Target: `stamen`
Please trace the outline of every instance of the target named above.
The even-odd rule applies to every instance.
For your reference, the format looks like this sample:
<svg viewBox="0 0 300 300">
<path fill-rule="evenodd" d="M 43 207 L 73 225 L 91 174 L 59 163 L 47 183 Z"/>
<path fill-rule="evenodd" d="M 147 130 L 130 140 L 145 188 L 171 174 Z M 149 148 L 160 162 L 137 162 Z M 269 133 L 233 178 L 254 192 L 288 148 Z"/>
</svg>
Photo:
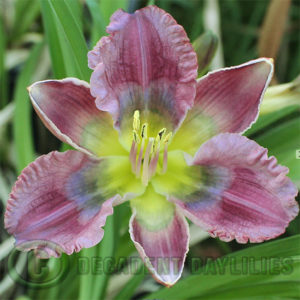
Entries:
<svg viewBox="0 0 300 300">
<path fill-rule="evenodd" d="M 168 155 L 168 144 L 166 143 L 164 147 L 163 161 L 163 165 L 162 174 L 166 173 L 167 169 Z"/>
<path fill-rule="evenodd" d="M 161 149 L 161 145 L 164 144 L 162 173 L 165 173 L 167 170 L 168 154 L 168 144 L 172 136 L 171 132 L 167 134 L 166 128 L 162 128 L 158 133 L 156 137 L 152 137 L 148 138 L 148 123 L 143 123 L 141 127 L 140 114 L 139 110 L 135 110 L 133 117 L 133 139 L 130 152 L 130 160 L 132 167 L 133 173 L 135 173 L 137 178 L 141 177 L 143 185 L 147 186 L 149 181 L 151 177 L 155 175 L 159 160 Z M 144 151 L 145 146 L 146 147 L 145 154 Z M 142 168 L 142 174 L 140 173 Z"/>
<path fill-rule="evenodd" d="M 144 123 L 142 126 L 141 132 L 142 142 L 140 150 L 137 161 L 136 171 L 136 175 L 138 179 L 140 177 L 140 173 L 142 161 L 144 149 L 145 143 L 146 138 L 147 140 L 148 127 L 148 123 Z"/>
<path fill-rule="evenodd" d="M 149 162 L 150 152 L 154 142 L 154 138 L 149 138 L 149 141 L 146 150 L 144 158 L 143 165 L 142 181 L 143 185 L 147 186 L 148 185 L 149 177 Z"/>
<path fill-rule="evenodd" d="M 165 137 L 163 141 L 165 144 L 169 142 L 172 136 L 172 132 L 168 133 Z"/>
<path fill-rule="evenodd" d="M 141 137 L 147 139 L 148 127 L 148 123 L 144 123 L 142 126 L 141 135 Z"/>
<path fill-rule="evenodd" d="M 151 178 L 155 173 L 157 167 L 159 156 L 160 149 L 158 148 L 156 152 L 152 155 L 149 166 L 149 178 Z"/>
<path fill-rule="evenodd" d="M 168 155 L 168 144 L 172 136 L 172 132 L 168 133 L 164 139 L 164 141 L 163 141 L 165 145 L 164 146 L 163 163 L 163 165 L 162 174 L 166 173 L 167 169 Z"/>
<path fill-rule="evenodd" d="M 130 161 L 132 166 L 132 170 L 135 174 L 136 172 L 136 162 L 137 148 L 137 144 L 134 139 L 134 141 L 132 143 L 130 153 Z"/>
<path fill-rule="evenodd" d="M 140 143 L 140 138 L 137 132 L 135 131 L 137 130 L 133 130 L 133 137 L 134 141 L 138 144 Z"/>
<path fill-rule="evenodd" d="M 137 132 L 139 131 L 140 127 L 140 114 L 139 110 L 137 110 L 134 112 L 133 123 L 133 129 Z"/>
<path fill-rule="evenodd" d="M 136 169 L 136 175 L 138 179 L 140 177 L 140 173 L 142 161 L 144 149 L 145 141 L 144 137 L 142 140 L 142 142 L 140 150 L 138 157 Z"/>
<path fill-rule="evenodd" d="M 151 154 L 156 152 L 157 148 L 159 148 L 160 144 L 160 140 L 158 136 L 155 138 L 154 144 L 153 142 L 153 146 L 151 150 Z"/>
<path fill-rule="evenodd" d="M 158 135 L 159 137 L 161 141 L 163 137 L 166 132 L 166 128 L 161 129 L 158 133 Z"/>
</svg>

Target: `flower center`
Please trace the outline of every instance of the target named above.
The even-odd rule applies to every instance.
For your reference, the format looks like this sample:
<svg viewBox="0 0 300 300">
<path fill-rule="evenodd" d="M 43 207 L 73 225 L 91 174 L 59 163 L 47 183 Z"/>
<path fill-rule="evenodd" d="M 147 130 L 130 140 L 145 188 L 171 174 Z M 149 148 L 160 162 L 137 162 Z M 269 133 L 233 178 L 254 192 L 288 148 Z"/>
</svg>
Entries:
<svg viewBox="0 0 300 300">
<path fill-rule="evenodd" d="M 172 136 L 172 132 L 167 133 L 165 128 L 160 129 L 155 137 L 148 137 L 148 123 L 143 123 L 141 127 L 140 118 L 140 114 L 138 110 L 135 110 L 133 118 L 133 138 L 130 153 L 130 161 L 132 166 L 132 170 L 136 177 L 141 178 L 143 185 L 147 186 L 149 181 L 155 174 L 157 170 L 158 166 L 160 151 L 163 150 L 163 156 L 162 163 L 161 174 L 165 173 L 167 169 L 168 153 L 168 145 L 170 140 Z"/>
</svg>

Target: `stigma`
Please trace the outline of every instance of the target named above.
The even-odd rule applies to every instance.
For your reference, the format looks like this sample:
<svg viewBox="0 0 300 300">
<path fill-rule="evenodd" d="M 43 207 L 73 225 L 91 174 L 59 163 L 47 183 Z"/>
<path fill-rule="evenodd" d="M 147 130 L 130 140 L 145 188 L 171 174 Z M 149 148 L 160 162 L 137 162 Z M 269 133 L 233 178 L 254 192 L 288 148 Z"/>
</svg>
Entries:
<svg viewBox="0 0 300 300">
<path fill-rule="evenodd" d="M 137 178 L 141 178 L 143 185 L 147 186 L 152 177 L 155 175 L 158 170 L 162 174 L 167 171 L 168 155 L 168 145 L 170 140 L 172 136 L 172 132 L 167 133 L 166 128 L 163 128 L 156 133 L 158 134 L 154 137 L 148 137 L 148 131 L 149 124 L 144 122 L 141 126 L 140 117 L 140 113 L 137 109 L 134 113 L 133 118 L 132 143 L 130 153 L 130 160 L 133 172 Z M 162 162 L 160 167 L 159 162 L 160 153 L 162 153 Z"/>
</svg>

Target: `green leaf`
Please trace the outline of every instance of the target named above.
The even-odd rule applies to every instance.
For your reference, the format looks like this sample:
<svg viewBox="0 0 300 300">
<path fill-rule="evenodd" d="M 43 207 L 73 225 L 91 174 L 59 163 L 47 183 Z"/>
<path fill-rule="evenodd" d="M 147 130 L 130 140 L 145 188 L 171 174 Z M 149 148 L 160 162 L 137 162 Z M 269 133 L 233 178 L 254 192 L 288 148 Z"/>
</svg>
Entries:
<svg viewBox="0 0 300 300">
<path fill-rule="evenodd" d="M 114 260 L 108 261 L 115 256 L 114 255 L 116 240 L 118 237 L 118 228 L 115 227 L 115 221 L 114 223 L 115 216 L 109 216 L 106 221 L 104 229 L 104 236 L 101 242 L 97 246 L 87 249 L 83 249 L 80 254 L 82 256 L 88 258 L 88 261 L 91 267 L 86 274 L 81 274 L 80 281 L 80 287 L 79 300 L 91 299 L 92 300 L 104 299 L 108 281 L 110 274 L 110 269 L 113 270 L 115 266 L 114 265 Z M 98 262 L 92 260 L 94 259 L 99 259 Z M 110 262 L 113 264 L 110 266 Z"/>
<path fill-rule="evenodd" d="M 80 274 L 80 279 L 79 300 L 92 299 L 92 295 L 95 282 L 94 281 L 94 275 L 92 274 L 92 270 L 88 267 L 88 274 Z M 92 258 L 97 256 L 97 251 L 99 247 L 99 245 L 96 246 L 88 249 L 84 249 L 80 252 L 80 256 L 81 256 L 88 259 L 89 266 L 90 268 L 90 266 L 93 262 Z M 98 276 L 101 278 L 103 275 Z"/>
<path fill-rule="evenodd" d="M 67 48 L 66 43 L 61 44 L 61 40 L 59 37 L 58 32 L 57 23 L 51 10 L 51 7 L 49 1 L 40 0 L 42 15 L 43 24 L 46 35 L 47 43 L 49 47 L 49 51 L 50 53 L 53 72 L 55 77 L 58 79 L 66 77 L 67 73 L 62 49 L 63 47 Z"/>
<path fill-rule="evenodd" d="M 65 0 L 63 1 L 57 1 L 53 0 L 49 2 L 53 12 L 59 25 L 58 27 L 60 36 L 65 38 L 69 46 L 69 50 L 68 53 L 64 53 L 64 57 L 65 59 L 68 55 L 73 58 L 72 62 L 76 65 L 78 73 L 77 77 L 84 80 L 89 81 L 90 76 L 91 72 L 87 65 L 87 54 L 88 50 L 79 22 L 75 18 Z"/>
<path fill-rule="evenodd" d="M 15 2 L 15 17 L 14 24 L 11 35 L 10 36 L 13 41 L 17 39 L 23 34 L 28 31 L 33 22 L 37 17 L 40 11 L 40 6 L 38 0 L 18 0 L 16 1 Z M 21 26 L 20 24 L 21 21 Z"/>
<path fill-rule="evenodd" d="M 6 41 L 6 37 L 3 24 L 3 21 L 0 14 L 0 109 L 4 107 L 6 105 L 7 101 L 7 76 L 5 68 L 5 55 Z"/>
<path fill-rule="evenodd" d="M 275 281 L 270 283 L 266 282 L 266 283 L 255 282 L 254 284 L 247 284 L 235 287 L 227 288 L 229 289 L 223 288 L 225 289 L 219 291 L 206 294 L 201 297 L 189 298 L 192 299 L 206 299 L 204 300 L 213 299 L 211 300 L 220 299 L 244 299 L 242 300 L 251 299 L 260 300 L 267 299 L 294 299 L 295 296 L 300 293 L 299 285 L 300 281 Z"/>
<path fill-rule="evenodd" d="M 261 145 L 269 149 L 269 155 L 274 155 L 277 159 L 280 164 L 287 166 L 290 170 L 288 175 L 300 188 L 300 174 L 299 161 L 296 157 L 296 151 L 300 149 L 299 139 L 299 135 L 300 121 L 298 117 L 284 123 L 269 130 L 255 139 Z"/>
<path fill-rule="evenodd" d="M 66 5 L 67 5 L 69 9 L 72 14 L 74 19 L 77 23 L 79 28 L 82 30 L 83 23 L 82 22 L 83 8 L 82 5 L 84 4 L 79 1 L 81 0 L 64 0 Z"/>
<path fill-rule="evenodd" d="M 88 50 L 82 32 L 82 25 L 80 21 L 81 11 L 82 8 L 77 0 L 66 1 L 64 0 L 59 1 L 51 0 L 40 0 L 42 11 L 43 22 L 49 47 L 53 71 L 56 78 L 75 77 L 89 81 L 91 72 L 88 68 L 87 63 L 87 54 Z M 64 151 L 72 149 L 69 145 L 63 144 L 61 150 Z"/>
<path fill-rule="evenodd" d="M 104 228 L 104 232 L 105 232 L 102 242 L 101 240 L 101 245 L 99 255 L 99 257 L 103 259 L 108 258 L 112 258 L 114 254 L 115 242 L 116 236 L 115 236 L 117 231 L 114 225 L 114 216 L 109 216 L 106 221 L 105 227 Z M 105 294 L 107 286 L 109 275 L 107 272 L 103 272 L 102 276 L 97 276 L 94 280 L 93 293 L 91 299 L 94 300 L 101 299 L 105 299 Z"/>
<path fill-rule="evenodd" d="M 106 34 L 105 27 L 106 29 L 106 23 L 102 15 L 101 10 L 99 4 L 99 2 L 95 0 L 86 0 L 87 5 L 92 17 L 92 23 L 93 21 L 91 36 L 91 48 L 95 45 L 100 38 Z"/>
<path fill-rule="evenodd" d="M 139 285 L 141 284 L 145 277 L 147 271 L 146 270 L 145 266 L 142 264 L 138 269 L 135 274 L 134 273 L 131 279 L 130 279 L 122 289 L 114 298 L 114 300 L 129 300 L 133 298 L 134 293 Z"/>
<path fill-rule="evenodd" d="M 51 57 L 55 74 L 58 73 L 59 77 L 72 76 L 88 81 L 90 77 L 91 73 L 87 65 L 87 55 L 88 49 L 82 32 L 81 23 L 77 20 L 75 10 L 72 10 L 65 0 L 58 1 L 52 0 L 41 0 L 42 12 L 44 20 L 44 24 L 50 48 Z M 64 68 L 59 66 L 63 62 Z"/>
<path fill-rule="evenodd" d="M 108 24 L 111 16 L 115 11 L 121 8 L 125 10 L 126 10 L 129 1 L 125 0 L 113 0 L 115 1 L 107 0 L 100 0 L 100 9 L 105 23 Z"/>
<path fill-rule="evenodd" d="M 268 297 L 277 296 L 277 291 L 276 287 L 281 284 L 283 289 L 282 293 L 291 297 L 297 297 L 298 291 L 294 289 L 287 291 L 295 283 L 299 284 L 300 260 L 300 253 L 299 249 L 300 235 L 262 244 L 257 246 L 253 246 L 241 251 L 236 252 L 222 258 L 215 260 L 210 260 L 207 264 L 200 268 L 193 271 L 198 275 L 191 275 L 180 281 L 174 286 L 170 288 L 164 288 L 145 297 L 144 299 L 208 299 L 208 297 L 215 299 L 223 298 L 223 291 L 226 298 L 245 299 L 249 296 L 250 285 L 254 290 L 253 295 L 260 295 L 259 292 L 255 293 L 256 285 L 265 285 L 260 291 L 264 290 Z"/>
<path fill-rule="evenodd" d="M 279 110 L 275 112 L 269 113 L 264 115 L 260 115 L 256 122 L 248 129 L 245 133 L 246 136 L 250 136 L 257 133 L 258 132 L 273 123 L 290 114 L 298 110 L 299 109 L 297 106 L 293 105 L 292 106 L 286 107 Z"/>
<path fill-rule="evenodd" d="M 20 74 L 17 81 L 14 97 L 15 105 L 15 112 L 13 124 L 14 140 L 15 140 L 17 161 L 17 168 L 19 172 L 27 165 L 34 160 L 33 138 L 32 135 L 31 112 L 32 110 L 27 90 L 26 89 L 31 83 L 33 73 L 39 62 L 39 58 L 43 49 L 44 43 L 40 43 L 35 45 L 31 52 L 29 57 Z"/>
</svg>

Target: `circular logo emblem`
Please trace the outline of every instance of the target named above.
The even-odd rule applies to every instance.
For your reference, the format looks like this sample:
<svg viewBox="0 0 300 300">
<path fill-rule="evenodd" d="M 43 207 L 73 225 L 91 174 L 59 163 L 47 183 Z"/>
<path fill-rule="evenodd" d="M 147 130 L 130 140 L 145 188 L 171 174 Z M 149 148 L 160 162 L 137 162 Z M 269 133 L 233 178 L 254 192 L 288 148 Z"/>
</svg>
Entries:
<svg viewBox="0 0 300 300">
<path fill-rule="evenodd" d="M 48 288 L 53 286 L 62 281 L 65 277 L 69 268 L 69 258 L 65 255 L 56 259 L 62 252 L 62 248 L 57 244 L 49 241 L 39 240 L 28 241 L 18 244 L 16 248 L 13 249 L 8 258 L 8 273 L 13 280 L 19 284 L 33 288 Z M 25 251 L 24 253 L 17 250 Z"/>
</svg>

